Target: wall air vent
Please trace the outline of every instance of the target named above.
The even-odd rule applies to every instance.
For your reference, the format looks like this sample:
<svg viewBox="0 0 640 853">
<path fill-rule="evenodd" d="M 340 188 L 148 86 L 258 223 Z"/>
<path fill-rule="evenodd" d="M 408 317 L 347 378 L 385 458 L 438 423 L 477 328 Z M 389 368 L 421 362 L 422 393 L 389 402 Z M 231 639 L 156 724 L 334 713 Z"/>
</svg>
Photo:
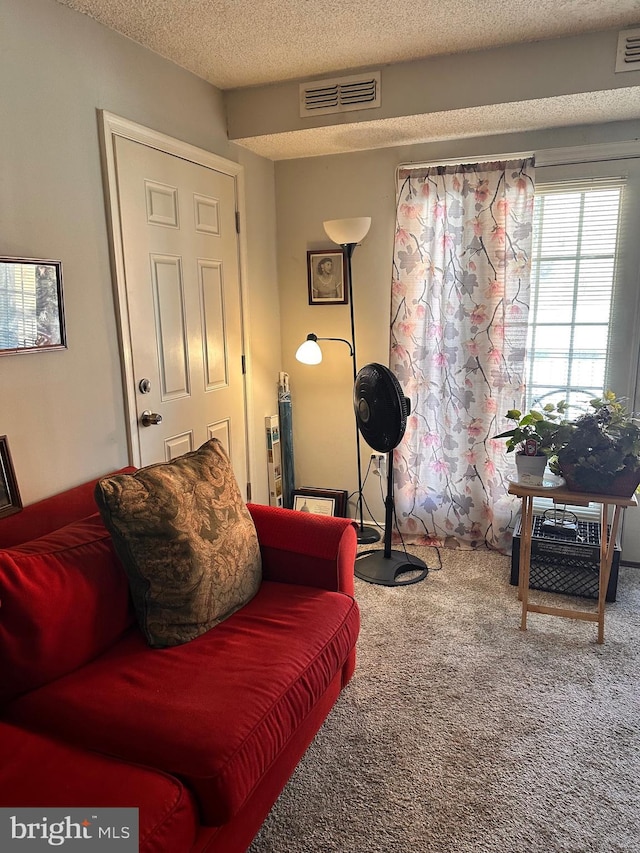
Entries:
<svg viewBox="0 0 640 853">
<path fill-rule="evenodd" d="M 621 31 L 618 36 L 618 42 L 615 71 L 616 73 L 621 72 L 640 70 L 640 28 Z"/>
<path fill-rule="evenodd" d="M 299 89 L 300 103 L 300 117 L 306 117 L 317 115 L 339 113 L 356 110 L 376 108 L 380 106 L 380 72 L 372 72 L 366 74 L 308 82 L 300 85 Z"/>
</svg>

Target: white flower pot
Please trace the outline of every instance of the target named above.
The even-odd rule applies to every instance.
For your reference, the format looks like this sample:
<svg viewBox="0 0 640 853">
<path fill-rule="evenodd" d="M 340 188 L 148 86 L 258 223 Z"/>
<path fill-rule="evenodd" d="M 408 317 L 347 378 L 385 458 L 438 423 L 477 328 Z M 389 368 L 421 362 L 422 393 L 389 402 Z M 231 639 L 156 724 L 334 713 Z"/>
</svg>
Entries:
<svg viewBox="0 0 640 853">
<path fill-rule="evenodd" d="M 548 458 L 544 455 L 534 456 L 527 456 L 521 453 L 516 453 L 516 465 L 518 477 L 518 483 L 525 486 L 540 486 L 543 484 L 544 474 Z"/>
</svg>

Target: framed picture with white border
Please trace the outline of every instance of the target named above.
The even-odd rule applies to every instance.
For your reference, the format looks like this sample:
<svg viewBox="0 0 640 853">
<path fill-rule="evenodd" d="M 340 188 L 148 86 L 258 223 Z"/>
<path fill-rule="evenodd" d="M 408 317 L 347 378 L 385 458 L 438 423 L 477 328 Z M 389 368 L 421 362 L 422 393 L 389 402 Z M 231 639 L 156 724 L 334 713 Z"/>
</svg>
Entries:
<svg viewBox="0 0 640 853">
<path fill-rule="evenodd" d="M 347 490 L 337 490 L 306 488 L 302 488 L 293 491 L 293 509 L 299 511 L 345 518 L 347 506 Z"/>
</svg>

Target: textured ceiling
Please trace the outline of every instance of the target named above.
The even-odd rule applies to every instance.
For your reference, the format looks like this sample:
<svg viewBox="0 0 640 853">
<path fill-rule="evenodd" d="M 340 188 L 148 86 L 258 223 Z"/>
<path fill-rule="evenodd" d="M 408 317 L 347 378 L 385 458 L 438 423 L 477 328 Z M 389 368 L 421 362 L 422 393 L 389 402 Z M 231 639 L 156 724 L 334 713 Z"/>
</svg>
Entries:
<svg viewBox="0 0 640 853">
<path fill-rule="evenodd" d="M 501 104 L 388 119 L 371 121 L 364 124 L 344 124 L 234 140 L 258 154 L 274 161 L 444 140 L 488 136 L 559 127 L 640 118 L 640 90 L 635 89 L 619 90 L 554 97 L 516 103 Z"/>
<path fill-rule="evenodd" d="M 223 89 L 227 89 L 311 76 L 347 69 L 417 59 L 424 57 L 577 34 L 640 23 L 640 0 L 453 0 L 251 0 L 58 0 L 61 4 L 81 11 Z"/>
<path fill-rule="evenodd" d="M 82 12 L 223 89 L 232 89 L 443 55 L 624 27 L 640 24 L 640 0 L 418 0 L 179 0 L 57 0 L 60 4 Z M 366 128 L 353 124 L 284 133 L 235 141 L 272 159 L 309 156 L 447 138 L 633 118 L 640 118 L 640 95 L 637 87 L 620 91 L 540 100 L 524 111 L 514 104 L 446 112 L 408 118 L 366 122 Z"/>
</svg>

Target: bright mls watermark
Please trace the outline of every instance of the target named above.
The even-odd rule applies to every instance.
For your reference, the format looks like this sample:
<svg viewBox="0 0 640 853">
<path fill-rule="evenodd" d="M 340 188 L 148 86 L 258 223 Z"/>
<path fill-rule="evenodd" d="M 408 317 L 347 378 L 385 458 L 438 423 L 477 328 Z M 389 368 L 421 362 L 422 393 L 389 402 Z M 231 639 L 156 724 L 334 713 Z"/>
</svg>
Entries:
<svg viewBox="0 0 640 853">
<path fill-rule="evenodd" d="M 137 808 L 68 808 L 0 808 L 0 851 L 10 853 L 27 853 L 57 849 L 78 853 L 90 853 L 95 850 L 101 853 L 138 853 L 139 817 Z"/>
</svg>

